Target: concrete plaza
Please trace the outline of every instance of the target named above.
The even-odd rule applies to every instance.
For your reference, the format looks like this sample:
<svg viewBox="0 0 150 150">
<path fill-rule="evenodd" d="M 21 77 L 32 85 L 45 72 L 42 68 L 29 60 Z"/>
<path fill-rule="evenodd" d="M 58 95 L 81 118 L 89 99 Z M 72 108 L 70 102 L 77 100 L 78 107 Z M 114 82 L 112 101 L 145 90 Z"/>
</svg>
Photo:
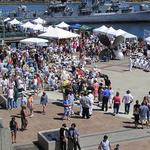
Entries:
<svg viewBox="0 0 150 150">
<path fill-rule="evenodd" d="M 93 116 L 89 120 L 83 119 L 77 116 L 73 117 L 70 121 L 64 121 L 61 119 L 63 111 L 63 107 L 60 105 L 62 97 L 62 93 L 52 91 L 48 91 L 47 93 L 50 99 L 50 103 L 47 107 L 47 111 L 46 115 L 41 115 L 41 107 L 39 104 L 39 99 L 40 95 L 34 98 L 35 105 L 34 106 L 34 118 L 28 118 L 29 122 L 28 129 L 23 132 L 19 131 L 17 135 L 17 144 L 23 144 L 30 143 L 37 140 L 37 132 L 39 131 L 52 129 L 56 128 L 60 128 L 62 123 L 66 122 L 69 127 L 72 122 L 75 122 L 77 125 L 77 127 L 82 135 L 90 134 L 100 132 L 111 132 L 119 130 L 131 129 L 131 132 L 127 132 L 128 136 L 131 134 L 135 135 L 133 131 L 134 125 L 131 120 L 132 114 L 132 109 L 129 115 L 123 114 L 124 110 L 124 106 L 125 105 L 121 104 L 120 112 L 123 112 L 115 117 L 111 115 L 112 110 L 109 109 L 107 113 L 99 111 L 96 106 Z M 87 66 L 87 68 L 93 68 L 94 65 L 96 68 L 101 70 L 101 72 L 109 76 L 112 83 L 112 86 L 115 92 L 119 91 L 121 95 L 122 97 L 129 88 L 134 98 L 134 103 L 137 99 L 142 102 L 143 96 L 147 95 L 150 89 L 149 87 L 150 79 L 150 73 L 142 71 L 144 70 L 133 69 L 132 72 L 128 71 L 128 58 L 120 61 L 116 60 L 112 60 L 108 62 L 101 62 Z M 136 133 L 134 138 L 130 141 L 125 140 L 120 142 L 121 149 L 126 150 L 133 150 L 133 146 L 137 150 L 149 150 L 148 144 L 147 144 L 150 140 L 150 136 L 144 137 L 140 136 L 140 138 L 136 140 Z M 3 121 L 5 126 L 7 127 L 9 126 L 10 116 L 15 115 L 20 128 L 20 120 L 19 115 L 20 109 L 16 110 L 5 110 L 1 109 L 0 112 L 1 116 L 4 120 Z M 75 112 L 79 112 L 79 107 L 75 107 Z M 131 109 L 133 108 L 133 102 Z M 101 137 L 98 138 L 101 140 Z M 95 148 L 90 150 L 97 149 Z M 145 131 L 146 133 L 149 131 Z M 115 139 L 111 139 L 112 141 Z M 141 148 L 144 147 L 144 149 Z"/>
</svg>

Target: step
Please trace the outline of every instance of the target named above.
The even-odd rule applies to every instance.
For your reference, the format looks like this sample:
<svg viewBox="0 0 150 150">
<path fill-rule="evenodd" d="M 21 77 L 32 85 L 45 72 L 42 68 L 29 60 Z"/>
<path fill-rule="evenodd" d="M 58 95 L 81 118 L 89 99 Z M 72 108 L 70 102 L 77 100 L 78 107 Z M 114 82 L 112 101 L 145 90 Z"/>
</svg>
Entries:
<svg viewBox="0 0 150 150">
<path fill-rule="evenodd" d="M 19 144 L 13 145 L 13 150 L 42 150 L 40 149 L 33 143 L 28 143 L 30 144 L 26 144 L 18 145 Z"/>
<path fill-rule="evenodd" d="M 102 141 L 104 135 L 108 135 L 109 139 L 109 141 L 113 144 L 117 144 L 123 142 L 131 141 L 135 141 L 143 139 L 150 138 L 150 133 L 149 129 L 122 129 L 124 130 L 111 131 L 107 132 L 84 135 L 80 137 L 80 144 L 82 149 L 85 150 L 96 148 L 97 149 L 100 142 L 101 141 Z M 57 143 L 53 140 L 51 139 L 55 139 L 59 140 L 59 129 L 53 129 L 55 130 L 51 130 L 39 132 L 38 136 L 39 144 L 41 144 L 42 148 L 44 145 L 45 150 L 48 150 L 50 147 L 50 150 L 53 150 L 58 149 L 54 146 L 59 144 L 58 140 Z"/>
</svg>

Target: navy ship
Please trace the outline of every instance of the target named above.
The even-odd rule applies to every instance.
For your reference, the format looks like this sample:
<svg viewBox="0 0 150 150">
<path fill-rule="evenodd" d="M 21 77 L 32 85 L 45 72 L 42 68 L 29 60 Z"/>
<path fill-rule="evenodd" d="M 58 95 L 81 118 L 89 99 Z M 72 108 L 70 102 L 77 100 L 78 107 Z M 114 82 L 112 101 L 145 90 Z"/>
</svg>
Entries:
<svg viewBox="0 0 150 150">
<path fill-rule="evenodd" d="M 93 0 L 89 3 L 90 2 L 86 0 L 82 0 L 81 3 L 76 4 L 76 7 L 71 7 L 74 5 L 69 2 L 54 2 L 49 4 L 47 11 L 45 11 L 44 16 L 44 17 L 48 23 L 56 23 L 64 21 L 64 22 L 71 23 L 95 23 L 114 22 L 149 22 L 150 20 L 150 9 L 149 5 L 144 4 L 140 4 L 138 10 L 135 10 L 133 6 L 126 2 L 112 1 L 108 3 L 107 3 L 103 0 Z"/>
</svg>

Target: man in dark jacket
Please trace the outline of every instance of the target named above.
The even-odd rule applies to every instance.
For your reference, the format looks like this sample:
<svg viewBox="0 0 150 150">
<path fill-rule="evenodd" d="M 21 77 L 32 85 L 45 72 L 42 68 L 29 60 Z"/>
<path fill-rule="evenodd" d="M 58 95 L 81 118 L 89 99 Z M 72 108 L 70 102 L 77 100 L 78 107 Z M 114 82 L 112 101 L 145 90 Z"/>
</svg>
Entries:
<svg viewBox="0 0 150 150">
<path fill-rule="evenodd" d="M 67 134 L 68 130 L 67 131 L 67 126 L 64 122 L 64 124 L 62 124 L 62 126 L 59 131 L 60 137 L 60 150 L 67 150 L 67 140 L 68 142 L 67 138 Z"/>
</svg>

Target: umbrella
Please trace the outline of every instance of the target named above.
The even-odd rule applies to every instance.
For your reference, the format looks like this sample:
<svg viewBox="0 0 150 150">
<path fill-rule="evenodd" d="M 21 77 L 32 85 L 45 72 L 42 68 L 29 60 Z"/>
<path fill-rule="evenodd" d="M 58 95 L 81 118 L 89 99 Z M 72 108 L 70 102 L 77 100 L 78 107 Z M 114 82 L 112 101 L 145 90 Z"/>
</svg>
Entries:
<svg viewBox="0 0 150 150">
<path fill-rule="evenodd" d="M 77 29 L 81 27 L 81 25 L 79 24 L 75 24 L 71 25 L 68 27 L 73 28 Z"/>
</svg>

